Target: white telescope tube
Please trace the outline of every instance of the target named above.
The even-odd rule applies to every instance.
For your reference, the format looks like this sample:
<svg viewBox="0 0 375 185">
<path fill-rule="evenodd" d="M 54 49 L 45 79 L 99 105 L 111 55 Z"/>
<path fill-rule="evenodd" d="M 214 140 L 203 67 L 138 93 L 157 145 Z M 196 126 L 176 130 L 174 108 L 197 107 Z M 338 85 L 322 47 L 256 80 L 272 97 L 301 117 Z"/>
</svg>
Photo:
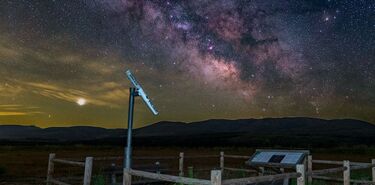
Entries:
<svg viewBox="0 0 375 185">
<path fill-rule="evenodd" d="M 139 96 L 141 96 L 143 100 L 148 107 L 154 115 L 158 115 L 158 112 L 152 103 L 152 102 L 148 97 L 141 86 L 137 81 L 133 75 L 132 74 L 130 70 L 128 70 L 127 69 L 126 74 L 128 78 L 137 90 Z"/>
</svg>

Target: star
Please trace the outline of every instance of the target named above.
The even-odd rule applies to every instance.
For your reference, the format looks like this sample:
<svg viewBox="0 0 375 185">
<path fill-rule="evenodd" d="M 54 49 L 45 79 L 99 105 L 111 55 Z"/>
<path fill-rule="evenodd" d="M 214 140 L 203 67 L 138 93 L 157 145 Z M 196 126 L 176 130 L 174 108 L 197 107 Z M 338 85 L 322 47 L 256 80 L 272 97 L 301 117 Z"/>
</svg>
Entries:
<svg viewBox="0 0 375 185">
<path fill-rule="evenodd" d="M 375 123 L 375 118 L 372 114 L 374 91 L 374 27 L 373 19 L 374 6 L 372 1 L 339 0 L 305 1 L 282 1 L 278 0 L 254 1 L 227 0 L 223 1 L 192 1 L 120 0 L 102 1 L 98 0 L 54 1 L 39 2 L 28 0 L 20 2 L 1 1 L 0 38 L 0 103 L 5 104 L 32 105 L 49 114 L 33 115 L 33 119 L 0 117 L 0 122 L 11 122 L 15 120 L 28 124 L 52 125 L 59 123 L 69 126 L 86 119 L 85 124 L 113 127 L 123 127 L 123 113 L 127 106 L 129 84 L 123 73 L 128 69 L 133 71 L 150 97 L 155 98 L 154 105 L 164 111 L 158 118 L 143 115 L 134 122 L 139 126 L 158 121 L 172 120 L 189 122 L 216 117 L 232 119 L 252 117 L 306 116 L 324 118 L 354 118 Z M 144 113 L 145 106 L 137 106 L 137 111 Z M 63 108 L 65 116 L 46 116 L 60 114 Z M 81 109 L 89 103 L 91 109 Z M 319 108 L 317 103 L 312 107 L 311 102 L 319 102 Z"/>
</svg>

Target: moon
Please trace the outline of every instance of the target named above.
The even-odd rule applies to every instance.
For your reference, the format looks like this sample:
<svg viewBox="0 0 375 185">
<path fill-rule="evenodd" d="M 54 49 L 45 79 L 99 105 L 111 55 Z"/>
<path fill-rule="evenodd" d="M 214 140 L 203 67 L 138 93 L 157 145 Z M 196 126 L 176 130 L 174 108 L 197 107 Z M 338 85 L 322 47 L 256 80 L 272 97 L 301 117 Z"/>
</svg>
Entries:
<svg viewBox="0 0 375 185">
<path fill-rule="evenodd" d="M 80 106 L 82 106 L 86 104 L 87 103 L 86 99 L 82 98 L 78 98 L 80 99 L 77 99 L 76 103 Z"/>
</svg>

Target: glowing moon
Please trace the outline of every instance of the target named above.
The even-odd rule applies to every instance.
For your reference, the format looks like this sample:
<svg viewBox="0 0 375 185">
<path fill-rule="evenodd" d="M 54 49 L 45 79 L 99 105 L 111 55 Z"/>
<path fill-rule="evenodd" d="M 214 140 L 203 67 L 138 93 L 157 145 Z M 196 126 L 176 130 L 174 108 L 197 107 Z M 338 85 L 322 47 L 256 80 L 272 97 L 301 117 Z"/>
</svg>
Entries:
<svg viewBox="0 0 375 185">
<path fill-rule="evenodd" d="M 86 99 L 82 98 L 79 98 L 76 102 L 79 106 L 83 106 L 84 105 L 87 103 Z"/>
</svg>

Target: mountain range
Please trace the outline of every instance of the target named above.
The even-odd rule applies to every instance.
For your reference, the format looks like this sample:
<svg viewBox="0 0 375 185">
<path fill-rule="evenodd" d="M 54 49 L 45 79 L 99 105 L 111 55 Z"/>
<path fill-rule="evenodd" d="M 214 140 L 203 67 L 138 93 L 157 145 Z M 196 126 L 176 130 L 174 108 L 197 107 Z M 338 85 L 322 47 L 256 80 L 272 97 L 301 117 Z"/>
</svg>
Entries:
<svg viewBox="0 0 375 185">
<path fill-rule="evenodd" d="M 134 130 L 134 145 L 155 145 L 162 146 L 167 145 L 190 146 L 293 146 L 304 147 L 311 146 L 322 147 L 341 146 L 364 145 L 372 146 L 375 145 L 375 125 L 362 121 L 350 119 L 345 119 L 327 120 L 312 118 L 297 117 L 295 118 L 277 118 L 255 119 L 225 120 L 217 119 L 188 123 L 163 121 L 140 128 Z M 0 143 L 4 144 L 15 143 L 27 144 L 36 143 L 53 143 L 57 144 L 72 143 L 95 144 L 125 144 L 126 129 L 109 129 L 97 127 L 80 126 L 70 127 L 59 127 L 41 128 L 34 126 L 8 125 L 0 125 Z"/>
</svg>

